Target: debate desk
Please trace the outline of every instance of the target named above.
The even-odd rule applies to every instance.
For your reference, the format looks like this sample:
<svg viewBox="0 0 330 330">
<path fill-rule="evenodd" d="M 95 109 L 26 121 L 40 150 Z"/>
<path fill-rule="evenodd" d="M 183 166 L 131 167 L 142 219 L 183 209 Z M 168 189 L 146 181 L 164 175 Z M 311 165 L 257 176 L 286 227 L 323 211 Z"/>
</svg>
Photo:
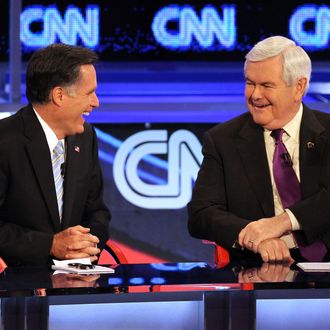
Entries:
<svg viewBox="0 0 330 330">
<path fill-rule="evenodd" d="M 221 268 L 215 265 L 202 262 L 188 263 L 138 264 L 114 265 L 114 274 L 84 275 L 57 273 L 46 267 L 36 267 L 8 268 L 0 275 L 1 329 L 93 329 L 97 330 L 104 329 L 238 329 L 330 329 L 330 272 L 303 272 L 296 265 L 266 264 L 231 263 Z"/>
</svg>

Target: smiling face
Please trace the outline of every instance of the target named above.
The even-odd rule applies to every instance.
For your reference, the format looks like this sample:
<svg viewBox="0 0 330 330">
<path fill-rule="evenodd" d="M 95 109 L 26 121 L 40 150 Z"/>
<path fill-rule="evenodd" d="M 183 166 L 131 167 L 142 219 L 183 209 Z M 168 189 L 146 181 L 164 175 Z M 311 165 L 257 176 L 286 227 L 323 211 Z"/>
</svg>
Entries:
<svg viewBox="0 0 330 330">
<path fill-rule="evenodd" d="M 281 55 L 263 61 L 255 62 L 248 61 L 246 66 L 245 75 L 246 82 L 245 89 L 245 96 L 248 108 L 252 116 L 255 123 L 270 130 L 281 128 L 293 118 L 299 109 L 306 83 L 306 78 L 299 79 L 296 83 L 288 87 L 283 78 L 283 68 Z"/>
<path fill-rule="evenodd" d="M 58 130 L 60 130 L 60 136 L 64 137 L 66 136 L 84 132 L 84 126 L 83 128 L 84 120 L 83 115 L 89 115 L 94 108 L 99 106 L 99 101 L 96 92 L 97 82 L 95 69 L 93 65 L 82 65 L 80 68 L 80 76 L 77 82 L 71 86 L 63 89 L 61 110 L 58 114 Z"/>
</svg>

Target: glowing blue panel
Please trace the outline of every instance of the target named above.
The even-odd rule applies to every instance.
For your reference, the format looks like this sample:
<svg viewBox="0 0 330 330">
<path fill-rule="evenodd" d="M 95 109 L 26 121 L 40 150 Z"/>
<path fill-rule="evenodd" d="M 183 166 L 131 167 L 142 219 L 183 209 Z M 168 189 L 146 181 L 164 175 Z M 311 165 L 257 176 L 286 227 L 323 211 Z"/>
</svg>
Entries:
<svg viewBox="0 0 330 330">
<path fill-rule="evenodd" d="M 289 29 L 291 37 L 299 44 L 307 49 L 316 49 L 328 48 L 330 29 L 330 7 L 326 6 L 306 5 L 302 6 L 298 7 L 291 17 L 289 23 Z M 310 28 L 307 30 L 308 23 L 312 23 L 314 25 L 314 29 L 310 30 Z"/>
<path fill-rule="evenodd" d="M 199 18 L 192 6 L 181 7 L 177 5 L 172 5 L 163 8 L 156 13 L 151 26 L 155 39 L 163 46 L 167 48 L 175 48 L 182 47 L 186 48 L 193 47 L 195 37 L 198 46 L 204 49 L 212 47 L 229 49 L 233 48 L 236 42 L 236 8 L 232 5 L 226 5 L 222 6 L 223 18 L 220 18 L 217 10 L 212 6 L 205 6 L 201 11 L 201 18 Z M 169 25 L 170 22 L 175 22 L 179 26 L 177 31 L 170 30 Z"/>
<path fill-rule="evenodd" d="M 73 329 L 86 330 L 95 329 L 99 330 L 148 329 L 187 329 L 192 330 L 203 329 L 204 317 L 204 309 L 203 302 L 197 301 L 172 301 L 170 302 L 136 302 L 111 304 L 60 305 L 50 306 L 49 317 L 49 329 L 54 329 L 69 330 Z"/>
<path fill-rule="evenodd" d="M 136 285 L 141 285 L 145 283 L 145 279 L 141 277 L 133 277 L 135 278 L 131 278 L 129 281 L 131 284 Z"/>
<path fill-rule="evenodd" d="M 153 285 L 158 285 L 165 284 L 166 281 L 165 278 L 159 277 L 154 277 L 150 279 L 150 283 L 155 284 Z"/>
<path fill-rule="evenodd" d="M 46 7 L 39 5 L 32 5 L 25 8 L 20 17 L 20 38 L 23 44 L 28 47 L 43 47 L 56 42 L 59 41 L 66 44 L 77 45 L 79 36 L 83 45 L 93 48 L 99 45 L 99 7 L 95 5 L 90 5 L 86 6 L 85 20 L 80 9 L 70 5 L 66 10 L 63 18 L 56 6 L 50 6 Z M 39 32 L 31 31 L 31 25 L 36 22 L 41 22 L 43 26 L 43 30 Z"/>
<path fill-rule="evenodd" d="M 269 299 L 265 300 L 261 299 L 256 302 L 256 329 L 259 330 L 265 329 L 270 330 L 286 329 L 295 330 L 308 330 L 306 329 L 328 330 L 330 322 L 330 299 Z"/>
<path fill-rule="evenodd" d="M 123 283 L 123 279 L 118 277 L 110 277 L 108 280 L 108 284 L 111 285 L 121 285 Z"/>
</svg>

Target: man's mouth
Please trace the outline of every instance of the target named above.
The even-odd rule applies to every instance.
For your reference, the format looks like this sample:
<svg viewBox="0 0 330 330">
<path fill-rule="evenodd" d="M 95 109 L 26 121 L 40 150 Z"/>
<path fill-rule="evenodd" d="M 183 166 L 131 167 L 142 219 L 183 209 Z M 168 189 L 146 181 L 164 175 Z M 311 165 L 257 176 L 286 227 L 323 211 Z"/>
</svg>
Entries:
<svg viewBox="0 0 330 330">
<path fill-rule="evenodd" d="M 252 106 L 256 108 L 260 109 L 270 106 L 270 104 L 258 104 L 252 103 Z"/>
<path fill-rule="evenodd" d="M 88 116 L 90 115 L 90 112 L 86 111 L 85 112 L 84 110 L 83 115 Z"/>
</svg>

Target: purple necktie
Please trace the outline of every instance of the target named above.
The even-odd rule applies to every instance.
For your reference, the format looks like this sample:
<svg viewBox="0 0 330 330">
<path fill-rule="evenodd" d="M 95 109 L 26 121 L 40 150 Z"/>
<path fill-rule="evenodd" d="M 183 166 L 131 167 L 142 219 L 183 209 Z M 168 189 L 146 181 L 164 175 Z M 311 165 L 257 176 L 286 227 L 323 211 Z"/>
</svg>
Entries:
<svg viewBox="0 0 330 330">
<path fill-rule="evenodd" d="M 271 135 L 275 140 L 275 149 L 273 161 L 273 173 L 276 186 L 282 202 L 283 208 L 288 208 L 297 202 L 301 200 L 301 189 L 300 184 L 292 166 L 292 160 L 282 140 L 284 129 L 279 129 L 272 131 Z M 322 261 L 327 251 L 324 243 L 320 241 L 316 241 L 307 246 L 302 244 L 302 233 L 298 231 L 294 231 L 294 236 L 298 243 L 301 255 L 309 261 Z"/>
</svg>

